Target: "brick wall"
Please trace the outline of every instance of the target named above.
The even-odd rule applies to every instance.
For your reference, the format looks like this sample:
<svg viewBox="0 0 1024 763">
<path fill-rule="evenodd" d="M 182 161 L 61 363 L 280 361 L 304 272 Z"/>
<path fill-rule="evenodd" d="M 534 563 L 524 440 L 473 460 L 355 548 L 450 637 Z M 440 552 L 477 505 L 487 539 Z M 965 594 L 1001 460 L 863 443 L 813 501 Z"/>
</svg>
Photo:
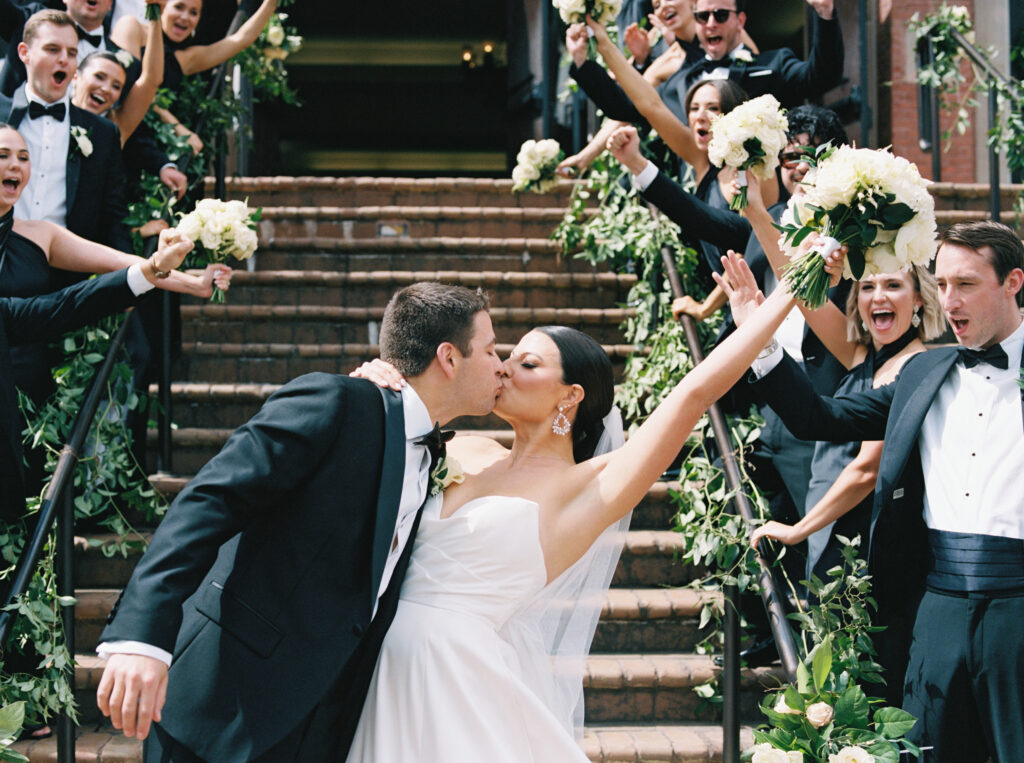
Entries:
<svg viewBox="0 0 1024 763">
<path fill-rule="evenodd" d="M 893 3 L 889 16 L 879 30 L 879 120 L 879 145 L 891 144 L 894 152 L 915 162 L 924 176 L 931 178 L 932 155 L 920 149 L 918 133 L 918 94 L 913 49 L 913 37 L 906 24 L 914 13 L 926 14 L 939 6 L 941 0 L 900 0 Z M 975 182 L 975 134 L 972 126 L 964 135 L 954 134 L 948 150 L 946 141 L 942 143 L 942 181 Z M 941 112 L 940 123 L 942 131 L 950 130 L 953 122 L 952 114 Z M 958 0 L 958 4 L 965 5 L 973 16 L 977 0 Z"/>
</svg>

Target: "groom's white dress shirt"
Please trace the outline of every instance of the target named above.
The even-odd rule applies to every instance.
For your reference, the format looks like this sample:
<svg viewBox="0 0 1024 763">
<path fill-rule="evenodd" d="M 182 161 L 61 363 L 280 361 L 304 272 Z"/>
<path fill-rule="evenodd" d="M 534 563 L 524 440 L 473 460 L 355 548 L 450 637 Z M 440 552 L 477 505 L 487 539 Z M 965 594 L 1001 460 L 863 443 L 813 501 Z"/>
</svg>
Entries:
<svg viewBox="0 0 1024 763">
<path fill-rule="evenodd" d="M 405 465 L 402 490 L 393 538 L 374 605 L 373 615 L 375 616 L 379 599 L 386 591 L 400 557 L 408 541 L 417 511 L 427 497 L 430 462 L 430 454 L 426 446 L 418 442 L 434 428 L 427 410 L 419 395 L 407 383 L 402 392 L 406 440 L 405 447 Z M 114 654 L 133 654 L 155 658 L 170 666 L 173 654 L 152 645 L 135 641 L 115 641 L 98 645 L 97 654 L 103 660 Z"/>
<path fill-rule="evenodd" d="M 56 102 L 65 104 L 64 119 L 59 121 L 49 115 L 31 119 L 26 112 L 17 129 L 26 143 L 32 160 L 32 172 L 20 198 L 15 205 L 15 216 L 22 219 L 49 221 L 61 227 L 66 227 L 67 202 L 67 164 L 70 142 L 70 96 L 66 93 L 64 98 Z M 29 101 L 35 101 L 45 106 L 52 106 L 32 92 L 27 82 L 14 91 L 13 108 L 27 108 Z"/>
</svg>

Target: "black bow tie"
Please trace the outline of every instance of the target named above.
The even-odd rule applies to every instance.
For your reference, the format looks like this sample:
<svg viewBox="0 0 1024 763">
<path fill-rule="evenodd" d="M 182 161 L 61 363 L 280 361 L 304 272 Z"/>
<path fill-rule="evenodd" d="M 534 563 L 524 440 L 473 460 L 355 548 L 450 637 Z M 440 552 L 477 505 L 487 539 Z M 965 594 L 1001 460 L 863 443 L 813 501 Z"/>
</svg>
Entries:
<svg viewBox="0 0 1024 763">
<path fill-rule="evenodd" d="M 693 77 L 699 77 L 705 73 L 710 73 L 721 68 L 729 69 L 731 61 L 728 57 L 717 60 L 712 60 L 705 57 L 694 64 L 693 69 Z"/>
<path fill-rule="evenodd" d="M 436 422 L 434 428 L 428 433 L 415 442 L 426 446 L 431 456 L 431 470 L 445 454 L 445 444 L 454 437 L 455 432 L 451 430 L 446 430 L 442 431 Z"/>
<path fill-rule="evenodd" d="M 982 362 L 988 363 L 994 367 L 1005 370 L 1009 367 L 1008 357 L 1000 344 L 997 343 L 985 349 L 974 349 L 963 347 L 959 348 L 960 355 L 965 367 L 972 368 Z"/>
<path fill-rule="evenodd" d="M 95 49 L 103 49 L 104 37 L 101 33 L 94 34 L 90 34 L 80 27 L 76 27 L 79 41 L 88 41 Z"/>
<path fill-rule="evenodd" d="M 58 121 L 63 121 L 66 113 L 66 105 L 62 102 L 53 104 L 46 106 L 36 101 L 30 101 L 28 108 L 28 115 L 30 119 L 34 119 L 46 116 L 52 117 Z"/>
</svg>

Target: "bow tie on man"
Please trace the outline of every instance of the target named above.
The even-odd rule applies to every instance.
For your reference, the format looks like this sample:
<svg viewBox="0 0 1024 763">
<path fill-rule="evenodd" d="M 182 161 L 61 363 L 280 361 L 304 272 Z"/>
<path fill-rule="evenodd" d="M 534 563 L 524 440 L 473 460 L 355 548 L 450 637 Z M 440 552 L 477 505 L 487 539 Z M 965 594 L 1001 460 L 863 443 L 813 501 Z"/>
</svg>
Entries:
<svg viewBox="0 0 1024 763">
<path fill-rule="evenodd" d="M 57 103 L 47 106 L 36 101 L 30 101 L 28 108 L 28 115 L 30 119 L 35 119 L 46 116 L 50 116 L 58 121 L 63 121 L 66 113 L 66 105 L 62 102 Z"/>
<path fill-rule="evenodd" d="M 104 49 L 104 37 L 102 33 L 91 34 L 76 25 L 76 30 L 80 41 L 84 41 L 90 43 L 95 48 L 99 50 Z"/>
<path fill-rule="evenodd" d="M 1005 371 L 1009 366 L 1008 357 L 1000 344 L 997 343 L 987 348 L 981 349 L 975 349 L 964 347 L 958 348 L 962 360 L 966 368 L 972 368 L 983 362 Z"/>
<path fill-rule="evenodd" d="M 435 422 L 434 428 L 428 433 L 416 442 L 426 446 L 431 457 L 430 473 L 440 460 L 445 455 L 446 443 L 454 437 L 455 433 L 453 430 L 441 430 L 438 423 Z"/>
</svg>

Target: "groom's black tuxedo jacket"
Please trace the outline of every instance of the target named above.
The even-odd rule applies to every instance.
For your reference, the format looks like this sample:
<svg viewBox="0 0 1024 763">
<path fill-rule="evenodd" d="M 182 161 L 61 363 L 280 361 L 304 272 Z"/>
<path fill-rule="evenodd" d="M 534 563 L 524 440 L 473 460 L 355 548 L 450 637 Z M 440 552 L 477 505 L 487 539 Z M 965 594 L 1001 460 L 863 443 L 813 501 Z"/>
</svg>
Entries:
<svg viewBox="0 0 1024 763">
<path fill-rule="evenodd" d="M 958 357 L 956 348 L 944 347 L 917 354 L 908 360 L 894 383 L 873 390 L 834 398 L 818 397 L 797 365 L 787 358 L 754 385 L 798 438 L 814 440 L 845 441 L 885 439 L 875 492 L 868 559 L 880 624 L 887 626 L 882 662 L 890 670 L 889 684 L 899 689 L 909 643 L 910 631 L 923 590 L 930 560 L 927 532 L 923 516 L 925 490 L 918 441 L 923 421 L 944 380 L 954 367 Z"/>
<path fill-rule="evenodd" d="M 0 518 L 13 519 L 23 515 L 25 508 L 25 488 L 22 468 L 21 419 L 18 413 L 9 347 L 25 343 L 55 340 L 63 333 L 80 327 L 133 304 L 136 300 L 126 282 L 125 270 L 106 274 L 55 293 L 29 298 L 0 298 Z"/>
<path fill-rule="evenodd" d="M 330 734 L 342 761 L 359 715 L 383 634 L 397 606 L 397 593 L 413 542 L 411 537 L 371 626 L 371 615 L 396 521 L 404 474 L 405 434 L 401 396 L 360 379 L 317 373 L 297 378 L 271 397 L 256 416 L 238 430 L 173 503 L 136 570 L 100 642 L 131 640 L 155 645 L 174 654 L 161 727 L 175 739 L 204 759 L 221 763 L 254 759 L 280 740 L 328 696 L 351 696 L 346 717 L 311 733 Z"/>
<path fill-rule="evenodd" d="M 123 221 L 127 215 L 125 200 L 125 180 L 119 131 L 112 122 L 71 104 L 69 108 L 70 127 L 80 126 L 86 130 L 93 147 L 92 152 L 87 158 L 75 149 L 75 139 L 70 137 L 66 184 L 66 229 L 89 240 L 130 253 L 134 251 L 130 234 Z M 26 117 L 26 109 L 14 107 L 13 99 L 0 94 L 0 120 L 17 128 Z"/>
<path fill-rule="evenodd" d="M 681 68 L 657 88 L 667 107 L 684 123 L 688 122 L 684 107 L 685 95 L 691 85 L 701 77 L 705 66 L 727 66 L 729 79 L 741 86 L 750 98 L 766 94 L 773 94 L 784 107 L 791 108 L 820 95 L 841 83 L 844 63 L 844 46 L 838 18 L 826 21 L 815 15 L 812 46 L 808 59 L 804 61 L 788 48 L 765 51 L 754 56 L 752 62 L 722 61 L 705 64 L 703 59 L 687 59 Z M 642 125 L 648 124 L 622 89 L 597 62 L 589 60 L 579 67 L 571 66 L 570 73 L 587 95 L 609 118 Z"/>
</svg>

